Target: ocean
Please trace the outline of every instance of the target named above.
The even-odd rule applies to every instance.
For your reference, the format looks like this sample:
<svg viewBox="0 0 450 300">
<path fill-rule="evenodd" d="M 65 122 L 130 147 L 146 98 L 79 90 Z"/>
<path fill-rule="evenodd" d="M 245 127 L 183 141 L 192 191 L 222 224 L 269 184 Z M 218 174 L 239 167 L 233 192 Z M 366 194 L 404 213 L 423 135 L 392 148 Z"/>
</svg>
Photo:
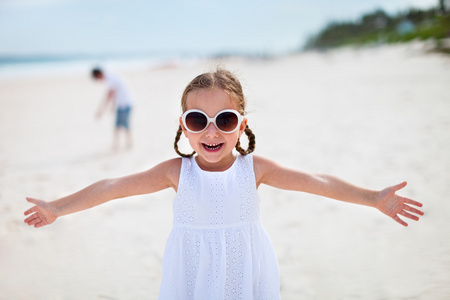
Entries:
<svg viewBox="0 0 450 300">
<path fill-rule="evenodd" d="M 86 74 L 94 67 L 98 66 L 103 68 L 118 69 L 130 69 L 149 68 L 161 66 L 169 64 L 188 62 L 200 58 L 189 55 L 183 55 L 171 53 L 163 53 L 165 54 L 138 55 L 134 54 L 126 55 L 99 55 L 95 56 L 83 55 L 48 55 L 26 56 L 0 55 L 0 80 L 4 80 L 20 78 L 27 78 L 41 76 L 50 76 L 64 74 Z"/>
</svg>

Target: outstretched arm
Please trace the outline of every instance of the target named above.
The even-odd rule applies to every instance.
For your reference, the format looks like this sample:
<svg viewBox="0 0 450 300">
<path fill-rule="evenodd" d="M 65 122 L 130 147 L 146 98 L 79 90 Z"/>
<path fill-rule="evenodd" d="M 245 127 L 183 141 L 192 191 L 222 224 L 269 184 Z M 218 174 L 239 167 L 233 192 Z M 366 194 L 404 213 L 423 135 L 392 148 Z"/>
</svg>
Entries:
<svg viewBox="0 0 450 300">
<path fill-rule="evenodd" d="M 258 186 L 263 183 L 280 189 L 299 191 L 310 193 L 342 201 L 374 207 L 395 220 L 395 221 L 406 227 L 407 223 L 400 219 L 398 215 L 418 221 L 419 219 L 416 215 L 411 214 L 423 215 L 423 212 L 411 206 L 421 207 L 422 203 L 397 195 L 395 192 L 406 186 L 406 182 L 379 191 L 371 190 L 356 186 L 334 176 L 323 174 L 313 174 L 299 171 L 283 167 L 267 159 L 258 156 L 254 156 L 254 162 L 255 174 Z"/>
<path fill-rule="evenodd" d="M 94 207 L 111 200 L 136 195 L 146 194 L 156 192 L 171 187 L 177 189 L 179 174 L 181 166 L 181 159 L 178 158 L 164 162 L 149 170 L 123 177 L 118 178 L 101 180 L 73 194 L 51 202 L 31 198 L 27 198 L 27 201 L 36 205 L 26 211 L 24 215 L 31 215 L 24 220 L 29 226 L 40 227 L 53 223 L 58 217 L 73 213 Z"/>
</svg>

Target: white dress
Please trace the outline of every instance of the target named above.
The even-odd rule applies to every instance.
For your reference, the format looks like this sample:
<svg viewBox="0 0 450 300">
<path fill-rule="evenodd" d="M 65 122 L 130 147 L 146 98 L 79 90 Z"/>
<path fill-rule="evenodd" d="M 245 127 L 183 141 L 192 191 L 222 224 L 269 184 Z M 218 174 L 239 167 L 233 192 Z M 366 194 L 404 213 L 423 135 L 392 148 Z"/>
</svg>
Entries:
<svg viewBox="0 0 450 300">
<path fill-rule="evenodd" d="M 224 299 L 228 300 L 241 299 L 245 300 L 280 299 L 279 269 L 274 250 L 269 237 L 260 222 L 259 203 L 253 166 L 253 157 L 238 155 L 235 162 L 228 170 L 221 172 L 209 172 L 201 170 L 194 158 L 183 158 L 182 163 L 177 194 L 173 204 L 174 218 L 173 227 L 166 245 L 163 262 L 163 272 L 159 300 L 165 300 L 215 300 Z"/>
</svg>

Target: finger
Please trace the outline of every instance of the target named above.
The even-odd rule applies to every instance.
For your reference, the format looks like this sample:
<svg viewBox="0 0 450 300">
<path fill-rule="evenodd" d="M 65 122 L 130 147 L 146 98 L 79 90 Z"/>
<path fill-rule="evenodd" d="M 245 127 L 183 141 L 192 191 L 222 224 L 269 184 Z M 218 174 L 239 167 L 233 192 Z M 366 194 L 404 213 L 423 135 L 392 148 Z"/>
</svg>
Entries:
<svg viewBox="0 0 450 300">
<path fill-rule="evenodd" d="M 392 190 L 397 191 L 403 188 L 407 185 L 407 182 L 405 181 L 401 183 L 391 187 L 394 189 Z"/>
<path fill-rule="evenodd" d="M 25 214 L 23 215 L 29 215 L 31 213 L 37 212 L 37 208 L 38 207 L 34 206 L 23 213 Z"/>
<path fill-rule="evenodd" d="M 405 211 L 401 211 L 399 214 L 410 219 L 417 221 L 419 220 L 419 217 L 416 216 L 409 213 Z"/>
<path fill-rule="evenodd" d="M 408 198 L 404 198 L 404 202 L 410 204 L 420 207 L 424 206 L 423 205 L 423 204 L 419 202 Z"/>
<path fill-rule="evenodd" d="M 37 218 L 38 218 L 38 215 L 36 214 L 34 214 L 28 217 L 28 218 L 23 221 L 26 223 L 28 223 Z"/>
<path fill-rule="evenodd" d="M 32 220 L 28 223 L 30 226 L 35 225 L 41 222 L 42 222 L 40 218 L 36 218 Z"/>
<path fill-rule="evenodd" d="M 45 223 L 41 221 L 41 222 L 38 223 L 33 226 L 36 228 L 42 227 L 46 225 Z"/>
<path fill-rule="evenodd" d="M 27 224 L 31 226 L 32 225 L 33 225 L 40 221 L 40 219 L 37 215 L 36 217 L 30 218 L 29 217 L 26 221 Z"/>
<path fill-rule="evenodd" d="M 416 209 L 405 204 L 404 206 L 404 210 L 406 210 L 413 213 L 420 215 L 424 215 L 424 212 L 420 210 Z"/>
<path fill-rule="evenodd" d="M 28 197 L 26 197 L 26 200 L 31 203 L 36 204 L 37 204 L 38 200 L 34 198 Z"/>
<path fill-rule="evenodd" d="M 402 225 L 406 227 L 408 226 L 408 224 L 402 220 L 396 215 L 397 216 L 392 217 L 395 221 Z"/>
</svg>

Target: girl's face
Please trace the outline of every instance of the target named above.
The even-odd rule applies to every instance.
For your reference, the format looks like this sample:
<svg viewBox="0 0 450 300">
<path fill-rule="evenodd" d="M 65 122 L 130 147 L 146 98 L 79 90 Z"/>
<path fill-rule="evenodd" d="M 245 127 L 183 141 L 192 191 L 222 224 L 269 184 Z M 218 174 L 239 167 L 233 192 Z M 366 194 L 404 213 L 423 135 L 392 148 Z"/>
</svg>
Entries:
<svg viewBox="0 0 450 300">
<path fill-rule="evenodd" d="M 233 163 L 235 158 L 232 152 L 239 138 L 245 130 L 248 120 L 244 118 L 239 127 L 235 132 L 229 133 L 224 133 L 218 130 L 212 122 L 204 131 L 197 133 L 193 133 L 186 130 L 180 117 L 180 123 L 184 133 L 193 149 L 198 155 L 197 162 L 202 169 L 209 171 L 222 171 L 228 169 Z M 190 92 L 187 96 L 187 110 L 193 109 L 197 109 L 202 111 L 212 118 L 219 112 L 226 109 L 231 109 L 239 111 L 239 107 L 235 100 L 224 91 L 217 88 L 212 89 L 198 90 Z"/>
</svg>

